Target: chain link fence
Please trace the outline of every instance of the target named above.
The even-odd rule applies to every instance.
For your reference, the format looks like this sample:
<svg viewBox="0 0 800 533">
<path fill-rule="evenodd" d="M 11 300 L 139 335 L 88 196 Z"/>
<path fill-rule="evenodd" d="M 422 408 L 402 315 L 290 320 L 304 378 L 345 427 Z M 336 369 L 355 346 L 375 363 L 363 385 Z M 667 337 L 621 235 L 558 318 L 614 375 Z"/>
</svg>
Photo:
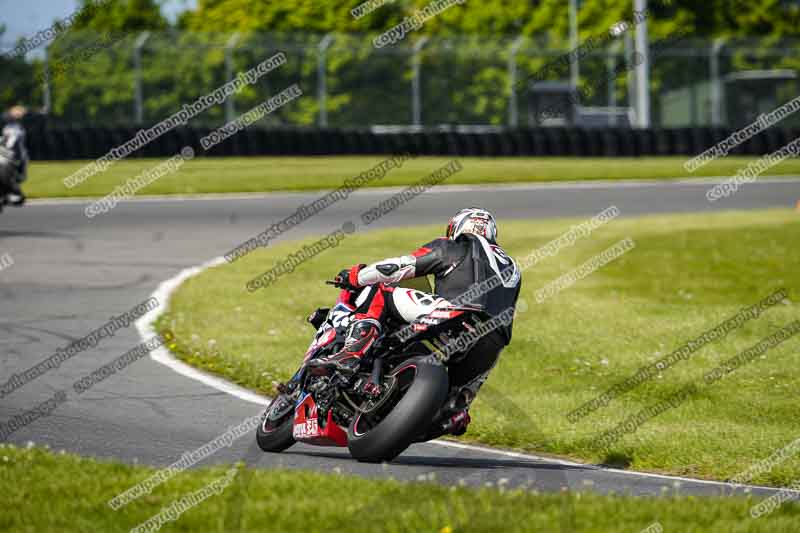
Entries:
<svg viewBox="0 0 800 533">
<path fill-rule="evenodd" d="M 631 29 L 603 42 L 604 46 L 582 52 L 577 60 L 580 74 L 577 88 L 570 83 L 569 68 L 537 78 L 537 72 L 550 61 L 567 61 L 567 42 L 544 36 L 490 39 L 483 36 L 409 37 L 392 46 L 376 49 L 371 36 L 347 34 L 297 34 L 217 35 L 190 33 L 144 33 L 122 35 L 70 33 L 20 59 L 0 59 L 0 78 L 30 77 L 30 89 L 14 95 L 18 103 L 44 108 L 53 124 L 107 126 L 155 124 L 188 103 L 210 92 L 280 50 L 287 54 L 287 63 L 191 121 L 193 125 L 218 127 L 296 82 L 305 94 L 298 101 L 265 117 L 259 124 L 264 127 L 295 126 L 351 128 L 479 127 L 580 125 L 585 127 L 626 126 L 636 123 L 635 82 L 637 59 Z M 800 40 L 704 40 L 681 36 L 650 39 L 649 70 L 652 126 L 657 127 L 739 127 L 799 95 Z M 800 116 L 791 115 L 784 120 L 785 127 L 800 126 Z M 3 42 L 4 51 L 14 46 Z"/>
</svg>

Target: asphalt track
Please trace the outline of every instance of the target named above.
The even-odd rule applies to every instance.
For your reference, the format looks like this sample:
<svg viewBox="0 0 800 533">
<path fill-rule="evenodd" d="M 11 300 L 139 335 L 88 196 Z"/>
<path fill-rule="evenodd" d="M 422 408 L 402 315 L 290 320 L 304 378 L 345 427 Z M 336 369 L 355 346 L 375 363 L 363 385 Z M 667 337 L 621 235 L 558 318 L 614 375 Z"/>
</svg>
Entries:
<svg viewBox="0 0 800 533">
<path fill-rule="evenodd" d="M 0 386 L 12 374 L 30 368 L 61 348 L 148 298 L 158 285 L 182 270 L 221 255 L 323 193 L 305 193 L 195 199 L 143 199 L 119 205 L 108 214 L 89 220 L 82 214 L 86 201 L 41 201 L 0 214 L 0 255 L 9 252 L 16 263 L 0 273 Z M 133 325 L 0 399 L 0 424 L 50 398 L 58 390 L 68 391 L 68 400 L 50 414 L 13 433 L 7 440 L 21 445 L 29 441 L 93 457 L 164 466 L 178 460 L 184 452 L 194 450 L 259 411 L 260 407 L 185 377 L 146 357 L 78 396 L 71 389 L 72 384 L 141 342 Z M 415 445 L 389 465 L 366 465 L 351 460 L 345 450 L 297 445 L 279 456 L 260 453 L 249 434 L 201 464 L 244 461 L 258 468 L 300 468 L 406 480 L 433 480 L 443 483 L 489 484 L 551 490 L 569 489 L 652 495 L 668 493 L 707 494 L 731 493 L 731 487 L 721 484 L 647 475 L 495 451 L 433 443 Z M 503 219 L 593 215 L 613 204 L 625 215 L 759 208 L 793 208 L 800 197 L 800 180 L 761 180 L 744 188 L 731 198 L 708 204 L 704 196 L 710 182 L 698 182 L 541 185 L 483 188 L 451 187 L 427 192 L 368 228 L 433 223 L 444 225 L 449 214 L 466 205 L 481 204 Z M 388 190 L 372 190 L 355 193 L 282 236 L 290 240 L 310 234 L 321 235 L 349 220 L 360 225 L 359 215 L 391 194 Z M 754 488 L 752 492 L 767 495 L 771 490 Z"/>
</svg>

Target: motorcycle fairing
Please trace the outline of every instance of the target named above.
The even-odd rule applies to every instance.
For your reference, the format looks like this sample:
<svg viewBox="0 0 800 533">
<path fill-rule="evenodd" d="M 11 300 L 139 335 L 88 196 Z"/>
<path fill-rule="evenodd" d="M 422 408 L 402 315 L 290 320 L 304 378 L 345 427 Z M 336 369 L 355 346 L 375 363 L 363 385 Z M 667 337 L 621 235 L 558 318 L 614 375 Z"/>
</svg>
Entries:
<svg viewBox="0 0 800 533">
<path fill-rule="evenodd" d="M 352 319 L 353 307 L 341 302 L 339 302 L 330 310 L 326 319 L 319 328 L 313 340 L 307 350 L 304 359 L 304 363 L 311 359 L 320 349 L 332 343 L 337 337 L 339 333 L 345 331 L 347 327 Z"/>
<path fill-rule="evenodd" d="M 321 446 L 330 446 L 347 447 L 347 433 L 332 420 L 332 409 L 328 411 L 326 418 L 320 418 L 317 406 L 311 394 L 306 393 L 300 400 L 295 408 L 295 413 L 293 425 L 293 436 L 295 440 L 309 444 Z"/>
</svg>

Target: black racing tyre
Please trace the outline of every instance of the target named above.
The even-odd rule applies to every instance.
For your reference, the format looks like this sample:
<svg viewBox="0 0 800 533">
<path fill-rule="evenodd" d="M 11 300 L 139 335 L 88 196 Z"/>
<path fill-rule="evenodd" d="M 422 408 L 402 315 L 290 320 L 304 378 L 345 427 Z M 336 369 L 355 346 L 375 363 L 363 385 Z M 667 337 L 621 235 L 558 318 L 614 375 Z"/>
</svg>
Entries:
<svg viewBox="0 0 800 533">
<path fill-rule="evenodd" d="M 273 409 L 279 405 L 278 401 L 283 399 L 291 402 L 291 400 L 284 397 L 279 396 L 270 403 L 265 412 L 263 418 L 257 429 L 256 436 L 256 440 L 259 446 L 263 451 L 276 453 L 281 452 L 290 447 L 296 442 L 293 436 L 293 431 L 294 409 L 288 409 L 288 412 L 277 417 L 271 417 Z"/>
<path fill-rule="evenodd" d="M 354 417 L 348 429 L 348 446 L 352 456 L 360 462 L 375 462 L 390 461 L 401 453 L 428 429 L 433 418 L 446 400 L 449 386 L 448 374 L 445 367 L 428 356 L 410 359 L 399 366 L 392 372 L 397 376 L 399 400 L 391 403 L 395 406 L 383 417 L 374 422 L 369 416 L 359 414 Z"/>
</svg>

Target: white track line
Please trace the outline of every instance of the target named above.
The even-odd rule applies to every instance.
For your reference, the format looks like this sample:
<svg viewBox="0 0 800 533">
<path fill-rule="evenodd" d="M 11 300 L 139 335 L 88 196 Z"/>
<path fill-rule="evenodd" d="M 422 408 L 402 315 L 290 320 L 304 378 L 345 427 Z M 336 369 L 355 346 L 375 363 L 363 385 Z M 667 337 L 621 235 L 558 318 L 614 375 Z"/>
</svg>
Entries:
<svg viewBox="0 0 800 533">
<path fill-rule="evenodd" d="M 241 399 L 245 401 L 261 405 L 268 405 L 269 399 L 228 381 L 188 365 L 173 356 L 167 347 L 162 346 L 151 352 L 150 357 L 154 360 L 187 377 L 201 382 L 211 387 Z M 147 313 L 138 319 L 135 324 L 140 336 L 143 340 L 151 338 L 156 335 L 155 325 L 156 321 L 165 311 L 171 294 L 187 279 L 200 273 L 205 270 L 226 262 L 223 257 L 218 257 L 199 266 L 183 270 L 173 277 L 161 283 L 152 295 L 159 303 L 158 307 Z"/>
<path fill-rule="evenodd" d="M 704 484 L 730 488 L 742 488 L 746 490 L 758 489 L 770 491 L 776 491 L 784 490 L 800 495 L 800 491 L 795 491 L 772 487 L 752 485 L 736 485 L 724 482 L 678 476 L 618 469 L 597 465 L 576 462 L 572 461 L 517 452 L 508 451 L 444 440 L 437 440 L 432 443 L 460 449 L 490 453 L 500 454 L 511 458 L 531 460 L 553 464 L 605 471 L 610 473 L 638 477 L 645 477 L 690 483 Z"/>
<path fill-rule="evenodd" d="M 600 180 L 521 183 L 517 184 L 461 185 L 440 185 L 427 191 L 426 194 L 447 194 L 459 192 L 486 192 L 588 189 L 659 188 L 671 187 L 680 185 L 701 187 L 717 184 L 730 177 L 718 176 L 718 177 L 646 179 L 616 180 Z M 160 202 L 262 200 L 284 197 L 291 198 L 307 195 L 324 194 L 328 189 L 297 191 L 279 191 L 263 193 L 213 193 L 180 195 L 141 195 L 123 200 L 121 203 L 147 203 Z M 86 204 L 98 199 L 98 197 L 74 197 L 70 198 L 54 198 L 30 199 L 25 206 L 34 207 L 41 206 Z M 800 184 L 800 176 L 786 176 L 781 177 L 764 177 L 746 185 L 751 186 L 777 184 Z M 351 194 L 365 196 L 375 196 L 402 191 L 406 187 L 371 187 L 355 191 Z"/>
<path fill-rule="evenodd" d="M 732 488 L 736 486 L 723 482 L 617 469 L 559 459 L 503 450 L 440 439 L 428 442 L 430 444 L 482 453 L 491 453 L 517 459 L 606 471 L 610 473 L 630 476 L 662 479 L 682 482 L 704 484 Z M 248 402 L 266 406 L 270 399 L 226 380 L 188 365 L 174 357 L 167 347 L 162 346 L 151 352 L 150 357 L 154 360 L 187 377 L 198 381 L 210 387 Z M 226 263 L 224 257 L 218 257 L 200 265 L 182 270 L 175 276 L 161 283 L 151 296 L 158 300 L 159 306 L 138 319 L 135 324 L 142 340 L 147 340 L 156 335 L 155 322 L 166 310 L 170 296 L 183 282 L 207 269 Z M 775 492 L 786 489 L 749 485 L 740 485 L 746 489 L 761 489 Z M 800 496 L 800 491 L 788 491 L 795 492 Z"/>
</svg>

